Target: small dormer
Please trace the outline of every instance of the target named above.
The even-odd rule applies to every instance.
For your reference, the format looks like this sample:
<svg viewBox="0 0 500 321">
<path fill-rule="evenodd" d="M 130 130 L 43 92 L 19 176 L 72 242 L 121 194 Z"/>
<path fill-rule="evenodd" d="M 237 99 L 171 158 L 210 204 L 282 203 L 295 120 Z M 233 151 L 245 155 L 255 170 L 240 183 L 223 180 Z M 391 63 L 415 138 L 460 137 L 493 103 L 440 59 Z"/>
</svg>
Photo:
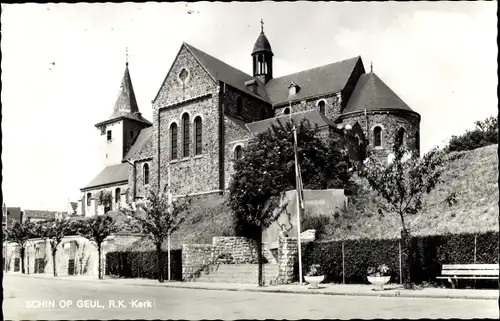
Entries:
<svg viewBox="0 0 500 321">
<path fill-rule="evenodd" d="M 300 90 L 300 86 L 299 86 L 293 82 L 288 86 L 289 92 L 289 96 L 296 95 Z"/>
</svg>

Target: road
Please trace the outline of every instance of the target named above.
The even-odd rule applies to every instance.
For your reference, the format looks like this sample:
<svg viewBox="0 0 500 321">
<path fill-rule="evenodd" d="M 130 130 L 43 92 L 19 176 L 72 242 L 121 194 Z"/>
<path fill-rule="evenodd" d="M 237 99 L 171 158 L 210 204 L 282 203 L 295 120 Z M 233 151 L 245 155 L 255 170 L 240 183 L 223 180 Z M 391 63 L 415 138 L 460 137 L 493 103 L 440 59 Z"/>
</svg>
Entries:
<svg viewBox="0 0 500 321">
<path fill-rule="evenodd" d="M 402 318 L 499 318 L 497 300 L 468 300 L 413 298 L 397 298 L 317 295 L 206 290 L 185 289 L 117 284 L 100 284 L 96 282 L 78 282 L 67 280 L 57 280 L 10 276 L 4 276 L 4 297 L 3 310 L 5 319 L 56 319 L 60 320 L 83 319 L 295 319 Z M 97 299 L 100 307 L 94 307 Z M 140 302 L 145 306 L 139 307 Z M 113 301 L 115 307 L 110 306 Z"/>
</svg>

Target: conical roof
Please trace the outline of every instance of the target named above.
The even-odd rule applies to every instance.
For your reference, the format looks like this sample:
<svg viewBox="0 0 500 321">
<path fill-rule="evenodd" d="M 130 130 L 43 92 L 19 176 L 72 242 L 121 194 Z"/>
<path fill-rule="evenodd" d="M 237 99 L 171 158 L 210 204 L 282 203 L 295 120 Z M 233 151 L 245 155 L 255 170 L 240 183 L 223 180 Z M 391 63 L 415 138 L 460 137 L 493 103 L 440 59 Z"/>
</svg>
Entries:
<svg viewBox="0 0 500 321">
<path fill-rule="evenodd" d="M 272 55 L 272 51 L 271 46 L 268 40 L 263 31 L 262 30 L 257 40 L 254 45 L 253 52 L 252 50 L 252 55 L 258 52 L 261 52 L 266 51 L 271 53 Z"/>
<path fill-rule="evenodd" d="M 122 116 L 126 116 L 130 114 L 137 113 L 139 112 L 138 105 L 135 96 L 128 67 L 128 63 L 127 62 L 124 74 L 121 84 L 119 93 L 112 113 L 110 118 L 114 118 Z"/>
<path fill-rule="evenodd" d="M 370 73 L 361 75 L 351 96 L 345 109 L 344 109 L 343 114 L 357 111 L 372 110 L 388 110 L 386 109 L 413 111 L 412 109 L 374 73 Z"/>
</svg>

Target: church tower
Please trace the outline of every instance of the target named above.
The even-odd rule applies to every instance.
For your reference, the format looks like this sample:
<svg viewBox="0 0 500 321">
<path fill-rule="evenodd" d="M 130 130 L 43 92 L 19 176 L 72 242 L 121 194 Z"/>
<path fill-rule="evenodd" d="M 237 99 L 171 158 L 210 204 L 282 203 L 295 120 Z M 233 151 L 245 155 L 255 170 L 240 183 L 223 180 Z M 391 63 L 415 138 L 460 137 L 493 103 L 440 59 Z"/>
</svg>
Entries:
<svg viewBox="0 0 500 321">
<path fill-rule="evenodd" d="M 264 22 L 261 19 L 261 32 L 257 40 L 254 45 L 252 53 L 253 67 L 253 76 L 261 81 L 265 84 L 266 83 L 273 78 L 273 53 L 269 42 L 263 31 L 263 26 Z"/>
<path fill-rule="evenodd" d="M 105 166 L 120 164 L 142 129 L 152 125 L 149 121 L 143 118 L 139 110 L 132 84 L 127 61 L 125 70 L 117 99 L 114 106 L 113 111 L 107 120 L 98 123 L 94 126 L 99 129 L 102 139 L 101 143 L 104 144 L 102 159 Z"/>
</svg>

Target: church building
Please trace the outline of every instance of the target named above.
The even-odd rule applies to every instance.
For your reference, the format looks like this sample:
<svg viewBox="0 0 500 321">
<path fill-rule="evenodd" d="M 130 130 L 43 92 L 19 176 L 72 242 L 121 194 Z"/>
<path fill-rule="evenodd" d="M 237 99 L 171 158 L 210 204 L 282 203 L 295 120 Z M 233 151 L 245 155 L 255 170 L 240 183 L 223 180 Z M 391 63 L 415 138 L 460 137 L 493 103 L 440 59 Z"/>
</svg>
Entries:
<svg viewBox="0 0 500 321">
<path fill-rule="evenodd" d="M 229 188 L 233 161 L 243 156 L 245 146 L 254 135 L 269 128 L 271 124 L 291 118 L 298 123 L 303 118 L 327 131 L 332 128 L 342 126 L 359 130 L 359 144 L 363 144 L 372 157 L 385 160 L 396 140 L 419 153 L 419 134 L 420 116 L 404 102 L 372 71 L 366 73 L 361 57 L 355 57 L 280 77 L 274 77 L 273 68 L 274 54 L 262 26 L 249 60 L 253 67 L 253 74 L 249 75 L 200 50 L 189 44 L 183 43 L 172 65 L 152 102 L 153 112 L 152 122 L 144 118 L 139 111 L 127 62 L 117 101 L 109 118 L 95 125 L 106 145 L 103 159 L 106 165 L 100 173 L 82 189 L 82 209 L 87 217 L 103 211 L 99 204 L 99 193 L 104 190 L 112 194 L 112 209 L 118 209 L 120 202 L 144 200 L 147 188 L 152 187 L 163 191 L 170 180 L 172 192 L 175 196 L 190 195 L 209 197 L 222 194 Z"/>
</svg>

